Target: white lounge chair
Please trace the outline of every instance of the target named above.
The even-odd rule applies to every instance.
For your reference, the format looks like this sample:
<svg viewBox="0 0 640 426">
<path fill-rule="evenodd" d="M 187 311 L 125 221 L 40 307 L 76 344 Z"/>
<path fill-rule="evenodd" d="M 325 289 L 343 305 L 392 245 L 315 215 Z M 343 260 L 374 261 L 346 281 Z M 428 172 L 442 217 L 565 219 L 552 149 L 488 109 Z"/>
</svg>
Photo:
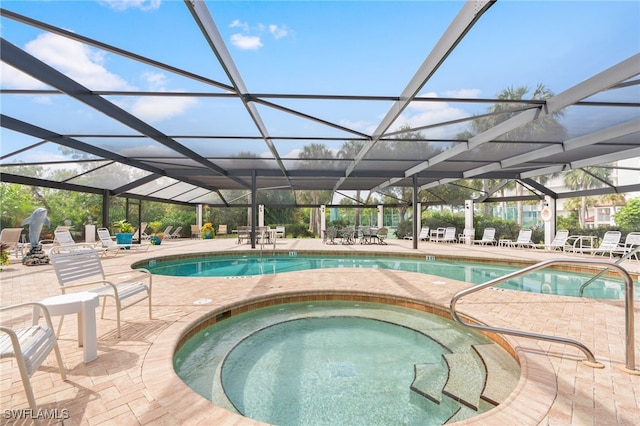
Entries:
<svg viewBox="0 0 640 426">
<path fill-rule="evenodd" d="M 520 229 L 517 240 L 508 244 L 509 247 L 521 248 L 526 247 L 533 247 L 533 242 L 531 241 L 532 231 L 531 229 Z"/>
<path fill-rule="evenodd" d="M 622 256 L 629 254 L 636 248 L 640 247 L 640 232 L 631 232 L 627 234 L 625 239 L 625 243 L 614 250 L 613 251 L 614 254 L 619 254 Z M 635 251 L 630 257 L 635 259 L 640 262 L 640 256 L 638 251 Z"/>
<path fill-rule="evenodd" d="M 473 240 L 474 245 L 475 244 L 480 244 L 485 245 L 489 244 L 494 245 L 496 244 L 495 235 L 496 231 L 495 228 L 493 228 L 489 227 L 484 229 L 482 237 L 480 240 Z"/>
<path fill-rule="evenodd" d="M 86 291 L 98 294 L 101 298 L 102 310 L 100 318 L 104 318 L 107 297 L 115 301 L 117 324 L 117 337 L 121 337 L 120 312 L 125 309 L 144 300 L 148 299 L 149 311 L 149 319 L 152 319 L 152 275 L 145 269 L 130 269 L 123 272 L 111 274 L 105 274 L 98 253 L 94 250 L 81 250 L 64 253 L 55 253 L 50 256 L 62 293 L 65 294 L 69 289 L 87 287 L 93 287 Z M 132 280 L 133 275 L 139 276 L 140 280 Z M 116 282 L 110 278 L 119 276 L 120 279 Z M 129 303 L 123 306 L 123 302 L 129 298 Z"/>
<path fill-rule="evenodd" d="M 174 239 L 181 238 L 181 234 L 180 233 L 182 229 L 182 226 L 178 226 L 173 232 L 167 233 L 165 230 L 165 239 Z"/>
<path fill-rule="evenodd" d="M 102 253 L 106 252 L 106 249 L 96 248 L 94 244 L 86 243 L 76 243 L 67 227 L 60 227 L 55 230 L 54 235 L 53 247 L 50 249 L 49 254 L 65 252 L 69 252 L 83 250 L 96 250 Z"/>
<path fill-rule="evenodd" d="M 603 255 L 608 253 L 611 258 L 617 249 L 619 249 L 619 245 L 621 238 L 621 231 L 607 231 L 604 235 L 602 241 L 598 247 L 582 247 L 577 244 L 584 238 L 579 236 L 573 240 L 573 244 L 569 246 L 565 246 L 565 252 L 579 253 L 584 254 Z"/>
<path fill-rule="evenodd" d="M 556 234 L 553 240 L 549 245 L 545 244 L 533 244 L 532 247 L 535 248 L 542 248 L 549 251 L 553 251 L 559 249 L 563 251 L 569 237 L 569 230 L 559 230 Z"/>
<path fill-rule="evenodd" d="M 423 241 L 421 240 L 428 241 L 429 239 L 429 227 L 422 227 L 420 230 L 418 237 L 418 241 Z M 413 240 L 413 235 L 409 235 L 404 237 L 404 239 Z"/>
<path fill-rule="evenodd" d="M 61 355 L 48 310 L 45 305 L 38 303 L 24 303 L 0 308 L 3 320 L 7 320 L 7 311 L 20 309 L 25 310 L 28 306 L 33 313 L 34 308 L 39 309 L 45 319 L 45 325 L 35 324 L 21 328 L 16 328 L 0 324 L 0 358 L 15 358 L 21 377 L 30 408 L 32 413 L 38 413 L 37 407 L 30 378 L 52 351 L 54 351 L 62 380 L 66 380 L 66 375 Z"/>
<path fill-rule="evenodd" d="M 98 228 L 97 233 L 103 249 L 108 253 L 115 254 L 122 252 L 125 250 L 144 250 L 148 249 L 149 245 L 147 244 L 135 243 L 137 244 L 119 244 L 115 241 L 114 241 L 107 228 Z"/>
<path fill-rule="evenodd" d="M 450 242 L 448 243 L 456 242 L 456 228 L 454 227 L 447 227 L 442 235 L 438 234 L 435 238 L 436 239 L 432 238 L 431 240 L 437 242 Z"/>
<path fill-rule="evenodd" d="M 0 241 L 8 246 L 4 249 L 9 252 L 14 251 L 16 258 L 19 257 L 19 253 L 22 254 L 22 247 L 20 242 L 20 238 L 23 230 L 23 228 L 4 228 L 0 233 Z"/>
</svg>

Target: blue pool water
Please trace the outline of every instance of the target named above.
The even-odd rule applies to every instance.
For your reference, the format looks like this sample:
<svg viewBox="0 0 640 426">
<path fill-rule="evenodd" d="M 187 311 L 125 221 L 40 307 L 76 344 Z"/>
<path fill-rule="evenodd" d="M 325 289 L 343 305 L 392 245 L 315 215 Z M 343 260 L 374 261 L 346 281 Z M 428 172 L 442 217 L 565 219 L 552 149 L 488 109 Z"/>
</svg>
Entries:
<svg viewBox="0 0 640 426">
<path fill-rule="evenodd" d="M 174 367 L 178 375 L 195 391 L 216 404 L 250 418 L 277 425 L 440 425 L 461 409 L 467 417 L 476 415 L 492 407 L 485 406 L 476 411 L 465 409 L 455 400 L 445 397 L 438 405 L 411 388 L 416 376 L 416 366 L 430 365 L 430 380 L 446 380 L 448 369 L 442 355 L 473 352 L 471 345 L 494 344 L 486 338 L 439 316 L 399 307 L 363 302 L 333 302 L 292 303 L 260 309 L 233 316 L 207 328 L 185 343 L 174 356 Z M 504 386 L 513 390 L 521 373 L 514 359 L 504 364 Z M 486 375 L 479 358 L 475 367 L 470 367 L 469 374 Z"/>
<path fill-rule="evenodd" d="M 284 255 L 259 257 L 259 255 L 225 256 L 205 256 L 162 261 L 151 260 L 145 267 L 155 274 L 174 276 L 203 277 L 237 277 L 281 273 L 313 269 L 336 268 L 388 269 L 428 274 L 475 284 L 481 284 L 519 269 L 515 267 L 495 264 L 454 261 L 442 261 L 426 257 L 421 259 L 413 258 L 373 257 L 355 255 L 343 256 L 321 255 L 304 255 L 293 252 L 288 256 Z M 571 296 L 578 296 L 581 285 L 591 279 L 592 275 L 573 273 L 551 269 L 545 269 L 503 283 L 499 286 L 506 289 Z M 603 276 L 585 289 L 583 296 L 593 298 L 624 299 L 624 285 L 622 280 Z M 636 282 L 635 289 L 636 299 L 640 299 L 640 287 Z"/>
</svg>

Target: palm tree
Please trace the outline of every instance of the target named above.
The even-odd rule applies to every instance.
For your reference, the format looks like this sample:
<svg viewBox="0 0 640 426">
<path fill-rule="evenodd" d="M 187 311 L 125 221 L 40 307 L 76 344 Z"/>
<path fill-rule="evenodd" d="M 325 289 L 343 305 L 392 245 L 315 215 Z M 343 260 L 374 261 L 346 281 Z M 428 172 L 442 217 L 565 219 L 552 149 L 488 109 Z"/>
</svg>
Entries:
<svg viewBox="0 0 640 426">
<path fill-rule="evenodd" d="M 556 141 L 565 139 L 567 132 L 558 120 L 564 114 L 561 110 L 510 131 L 501 136 L 498 140 L 509 141 L 532 141 L 530 145 L 534 145 L 536 141 Z M 490 107 L 487 112 L 489 115 L 474 119 L 469 130 L 459 134 L 457 137 L 467 139 L 483 132 L 503 122 L 520 113 L 521 107 L 520 103 L 498 102 Z M 523 100 L 529 95 L 529 100 L 543 100 L 551 98 L 555 94 L 540 82 L 532 92 L 527 86 L 511 87 L 504 89 L 495 96 L 500 100 Z M 503 144 L 492 144 L 487 147 L 483 146 L 477 148 L 480 156 L 482 150 L 493 148 L 500 151 L 500 155 L 504 158 L 509 157 L 509 151 L 513 151 L 513 155 L 521 154 L 521 144 Z M 522 202 L 518 200 L 518 222 L 522 226 Z M 521 197 L 523 188 L 521 185 L 516 185 L 516 195 Z"/>
<path fill-rule="evenodd" d="M 592 188 L 598 188 L 605 185 L 611 173 L 611 168 L 586 167 L 585 168 L 573 170 L 565 174 L 564 179 L 565 186 L 571 190 L 586 190 Z M 580 225 L 583 229 L 585 227 L 585 223 L 588 213 L 588 208 L 587 197 L 583 195 L 581 198 L 581 207 L 578 214 Z"/>
</svg>

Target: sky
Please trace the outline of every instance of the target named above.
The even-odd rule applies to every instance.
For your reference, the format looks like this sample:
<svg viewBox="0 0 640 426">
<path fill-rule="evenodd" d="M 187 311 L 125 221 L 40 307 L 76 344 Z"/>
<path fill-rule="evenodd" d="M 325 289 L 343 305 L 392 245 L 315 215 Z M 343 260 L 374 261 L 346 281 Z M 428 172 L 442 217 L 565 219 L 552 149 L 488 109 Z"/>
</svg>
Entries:
<svg viewBox="0 0 640 426">
<path fill-rule="evenodd" d="M 396 96 L 401 93 L 463 5 L 461 1 L 296 1 L 207 1 L 208 8 L 250 93 L 274 93 Z M 541 82 L 557 94 L 640 51 L 640 1 L 500 1 L 490 8 L 419 93 L 424 96 L 441 97 L 491 98 L 505 88 L 523 86 L 533 88 Z M 3 0 L 3 8 L 227 84 L 226 76 L 209 49 L 182 0 L 22 1 Z M 5 39 L 94 90 L 206 91 L 219 93 L 219 89 L 27 26 L 3 17 L 0 29 Z M 248 135 L 258 134 L 239 102 L 195 98 L 111 97 L 112 101 L 168 134 L 184 134 L 204 128 L 215 134 L 235 134 L 240 127 Z M 84 123 L 88 133 L 117 126 L 73 101 L 62 101 L 53 96 L 42 95 L 25 97 L 2 96 L 2 112 L 18 118 L 39 112 L 42 126 L 64 134 Z M 288 106 L 370 135 L 391 106 L 390 102 L 318 102 L 278 100 L 281 105 Z M 393 125 L 394 130 L 404 125 L 416 127 L 485 112 L 486 104 L 441 102 L 411 105 Z M 260 113 L 273 135 L 302 135 L 311 132 L 328 136 L 342 133 L 259 106 Z M 2 63 L 1 88 L 37 89 L 45 86 Z M 279 154 L 294 156 L 300 146 L 280 141 Z M 430 137 L 448 137 L 462 127 L 428 130 Z M 245 148 L 268 156 L 265 148 L 248 144 L 228 147 L 229 152 Z M 631 97 L 637 101 L 638 89 L 616 93 L 620 98 Z M 222 119 L 211 121 L 211 111 L 219 112 Z"/>
</svg>

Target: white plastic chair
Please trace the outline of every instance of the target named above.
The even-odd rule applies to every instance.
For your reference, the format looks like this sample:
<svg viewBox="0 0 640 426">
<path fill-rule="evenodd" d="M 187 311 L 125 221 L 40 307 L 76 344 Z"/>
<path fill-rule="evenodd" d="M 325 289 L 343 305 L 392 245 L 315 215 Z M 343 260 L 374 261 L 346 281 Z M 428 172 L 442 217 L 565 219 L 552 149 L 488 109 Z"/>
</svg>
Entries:
<svg viewBox="0 0 640 426">
<path fill-rule="evenodd" d="M 35 413 L 38 411 L 30 379 L 33 374 L 53 350 L 55 354 L 62 379 L 66 381 L 66 374 L 49 313 L 45 305 L 39 303 L 29 302 L 0 308 L 4 320 L 5 316 L 4 312 L 29 306 L 33 309 L 37 306 L 45 319 L 46 325 L 35 324 L 22 328 L 16 328 L 0 325 L 0 358 L 15 358 L 18 366 L 30 409 Z"/>
<path fill-rule="evenodd" d="M 518 248 L 527 247 L 533 247 L 533 242 L 531 241 L 532 231 L 531 229 L 521 229 L 519 232 L 518 237 L 516 241 L 509 244 L 509 246 Z"/>
<path fill-rule="evenodd" d="M 444 233 L 440 236 L 436 237 L 436 239 L 432 241 L 441 242 L 456 242 L 456 228 L 454 227 L 448 227 L 444 229 Z"/>
<path fill-rule="evenodd" d="M 95 246 L 91 244 L 85 243 L 76 243 L 73 238 L 68 228 L 69 227 L 60 227 L 55 230 L 54 235 L 54 245 L 51 249 L 49 254 L 64 252 L 76 251 L 83 250 L 95 250 Z"/>
<path fill-rule="evenodd" d="M 479 240 L 473 240 L 474 245 L 475 244 L 480 244 L 485 245 L 489 244 L 494 245 L 496 244 L 495 235 L 496 231 L 495 228 L 485 228 L 483 232 L 482 238 Z"/>
<path fill-rule="evenodd" d="M 535 248 L 544 248 L 542 249 L 553 251 L 558 249 L 563 250 L 566 243 L 569 237 L 569 230 L 559 230 L 556 234 L 553 240 L 549 245 L 543 244 L 533 244 L 532 247 Z"/>
<path fill-rule="evenodd" d="M 20 238 L 23 228 L 4 228 L 0 233 L 0 241 L 7 245 L 6 251 L 14 251 L 16 258 L 19 257 L 19 253 L 22 254 L 22 247 L 20 243 Z"/>
<path fill-rule="evenodd" d="M 84 250 L 65 253 L 55 253 L 50 256 L 62 293 L 71 288 L 91 286 L 96 287 L 85 291 L 97 293 L 102 299 L 101 303 L 102 307 L 101 318 L 104 318 L 107 297 L 113 299 L 116 307 L 117 325 L 117 337 L 121 337 L 120 312 L 125 309 L 148 298 L 149 312 L 149 319 L 152 319 L 152 275 L 146 269 L 133 269 L 122 272 L 110 274 L 105 274 L 98 253 L 94 250 Z M 119 274 L 125 281 L 114 283 L 106 277 L 117 277 Z M 142 278 L 138 281 L 131 281 L 132 274 L 139 274 Z M 122 302 L 136 295 L 135 299 L 124 306 Z"/>
</svg>

